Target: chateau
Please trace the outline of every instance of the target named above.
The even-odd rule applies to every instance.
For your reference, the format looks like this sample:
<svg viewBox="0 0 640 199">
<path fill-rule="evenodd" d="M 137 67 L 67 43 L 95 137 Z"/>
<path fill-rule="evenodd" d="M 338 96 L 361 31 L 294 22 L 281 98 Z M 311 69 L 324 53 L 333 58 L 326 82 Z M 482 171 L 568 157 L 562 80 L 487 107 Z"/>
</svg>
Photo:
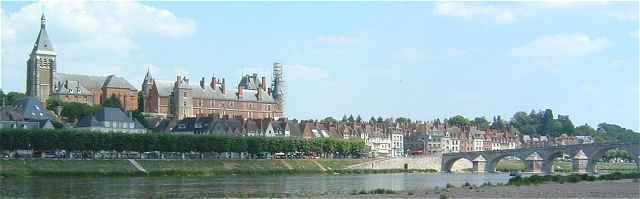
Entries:
<svg viewBox="0 0 640 199">
<path fill-rule="evenodd" d="M 187 77 L 177 76 L 176 81 L 156 80 L 147 72 L 142 85 L 144 100 L 144 105 L 143 109 L 146 116 L 164 117 L 181 119 L 192 117 L 242 118 L 256 119 L 273 118 L 278 118 L 283 116 L 282 105 L 284 99 L 282 70 L 283 66 L 279 63 L 274 63 L 273 67 L 274 73 L 271 87 L 267 87 L 266 77 L 258 78 L 257 74 L 243 76 L 238 86 L 233 89 L 229 89 L 223 77 L 221 80 L 213 76 L 209 82 L 203 77 L 197 85 L 192 85 Z"/>
<path fill-rule="evenodd" d="M 44 13 L 41 18 L 41 28 L 27 62 L 27 68 L 26 95 L 33 97 L 45 104 L 47 100 L 53 98 L 68 102 L 78 102 L 96 106 L 109 97 L 116 97 L 121 103 L 123 111 L 132 111 L 142 109 L 146 116 L 153 117 L 179 119 L 194 117 L 243 118 L 257 119 L 270 118 L 278 118 L 283 116 L 282 106 L 284 97 L 283 65 L 279 63 L 273 64 L 273 75 L 272 86 L 268 86 L 265 77 L 258 78 L 257 74 L 243 76 L 237 87 L 229 88 L 224 78 L 220 79 L 212 77 L 210 82 L 205 82 L 205 77 L 196 85 L 192 85 L 187 77 L 177 76 L 176 81 L 155 80 L 148 71 L 142 84 L 144 107 L 138 107 L 138 90 L 123 78 L 114 75 L 102 76 L 94 76 L 78 74 L 57 73 L 56 53 L 46 31 L 46 21 Z"/>
<path fill-rule="evenodd" d="M 44 13 L 41 18 L 41 27 L 35 43 L 27 61 L 27 70 L 26 95 L 37 99 L 45 105 L 48 99 L 53 98 L 59 99 L 66 102 L 77 102 L 92 105 L 101 104 L 102 100 L 114 96 L 120 100 L 123 110 L 132 111 L 138 109 L 137 98 L 137 89 L 123 78 L 114 75 L 102 76 L 93 76 L 78 74 L 67 74 L 57 72 L 56 53 L 51 42 L 48 37 L 46 29 L 46 21 Z"/>
</svg>

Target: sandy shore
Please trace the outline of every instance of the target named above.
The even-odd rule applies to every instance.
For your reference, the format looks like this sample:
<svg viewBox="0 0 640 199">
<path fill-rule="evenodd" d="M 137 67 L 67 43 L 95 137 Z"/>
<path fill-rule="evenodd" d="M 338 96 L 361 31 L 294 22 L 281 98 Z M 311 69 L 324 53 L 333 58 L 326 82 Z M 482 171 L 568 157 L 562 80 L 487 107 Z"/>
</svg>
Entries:
<svg viewBox="0 0 640 199">
<path fill-rule="evenodd" d="M 539 185 L 527 186 L 497 186 L 477 188 L 472 189 L 466 188 L 452 188 L 445 190 L 426 190 L 404 191 L 396 194 L 376 195 L 372 194 L 362 195 L 353 195 L 344 197 L 363 198 L 438 198 L 442 195 L 446 195 L 449 198 L 601 198 L 640 198 L 640 182 L 634 182 L 631 180 L 620 180 L 618 181 L 601 181 L 559 184 L 557 183 L 548 183 Z"/>
</svg>

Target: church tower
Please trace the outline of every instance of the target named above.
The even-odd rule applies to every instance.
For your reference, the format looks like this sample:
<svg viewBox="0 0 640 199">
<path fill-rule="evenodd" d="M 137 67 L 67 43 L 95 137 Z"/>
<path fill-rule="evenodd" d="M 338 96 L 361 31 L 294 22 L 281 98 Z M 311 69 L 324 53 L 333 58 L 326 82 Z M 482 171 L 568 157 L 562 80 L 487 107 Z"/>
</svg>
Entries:
<svg viewBox="0 0 640 199">
<path fill-rule="evenodd" d="M 27 61 L 27 76 L 26 95 L 39 99 L 42 103 L 46 103 L 46 101 L 53 91 L 53 75 L 56 71 L 56 53 L 48 37 L 46 30 L 46 21 L 44 13 L 41 18 L 41 28 L 36 40 L 36 41 Z"/>
</svg>

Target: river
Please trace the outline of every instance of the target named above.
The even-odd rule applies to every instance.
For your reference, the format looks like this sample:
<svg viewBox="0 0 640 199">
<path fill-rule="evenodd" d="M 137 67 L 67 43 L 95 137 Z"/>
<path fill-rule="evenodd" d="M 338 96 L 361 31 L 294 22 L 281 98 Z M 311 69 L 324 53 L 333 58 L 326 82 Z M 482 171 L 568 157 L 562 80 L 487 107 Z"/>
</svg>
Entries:
<svg viewBox="0 0 640 199">
<path fill-rule="evenodd" d="M 478 185 L 487 182 L 496 183 L 508 181 L 509 176 L 504 174 L 485 174 L 481 175 L 465 173 L 435 174 L 412 173 L 408 174 L 394 174 L 335 175 L 293 176 L 226 176 L 204 177 L 140 177 L 126 178 L 122 177 L 106 178 L 82 178 L 74 177 L 64 178 L 54 177 L 0 178 L 0 196 L 12 198 L 150 198 L 190 198 L 213 197 L 247 197 L 282 196 L 320 196 L 347 195 L 356 190 L 370 190 L 378 188 L 390 189 L 398 191 L 406 191 L 430 189 L 437 187 L 444 187 L 448 183 L 458 186 L 467 182 Z"/>
</svg>

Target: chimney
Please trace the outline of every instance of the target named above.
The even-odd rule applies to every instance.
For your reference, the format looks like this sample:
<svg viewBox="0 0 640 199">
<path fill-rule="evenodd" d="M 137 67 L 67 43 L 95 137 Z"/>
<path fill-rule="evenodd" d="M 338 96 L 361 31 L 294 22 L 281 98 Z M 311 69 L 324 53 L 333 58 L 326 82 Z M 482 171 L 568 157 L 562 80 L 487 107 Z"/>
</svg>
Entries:
<svg viewBox="0 0 640 199">
<path fill-rule="evenodd" d="M 212 76 L 211 83 L 210 82 L 210 86 L 214 91 L 218 88 L 216 88 L 217 84 L 215 76 Z"/>
<path fill-rule="evenodd" d="M 262 99 L 262 92 L 263 92 L 262 88 L 261 88 L 257 90 L 256 97 L 258 101 L 261 101 Z"/>
<path fill-rule="evenodd" d="M 262 76 L 261 81 L 261 90 L 266 90 L 267 85 L 266 84 L 266 77 L 264 76 Z"/>
<path fill-rule="evenodd" d="M 200 87 L 203 89 L 205 89 L 205 79 L 203 76 L 200 82 Z"/>
<path fill-rule="evenodd" d="M 189 79 L 185 76 L 184 78 L 183 76 L 183 80 L 187 86 L 188 84 L 189 86 Z"/>
<path fill-rule="evenodd" d="M 243 97 L 243 92 L 244 94 L 243 90 L 244 86 L 238 86 L 238 90 L 237 95 L 239 100 L 240 99 Z"/>
<path fill-rule="evenodd" d="M 222 78 L 221 89 L 222 93 L 225 94 L 226 94 L 226 89 L 225 78 Z"/>
</svg>

